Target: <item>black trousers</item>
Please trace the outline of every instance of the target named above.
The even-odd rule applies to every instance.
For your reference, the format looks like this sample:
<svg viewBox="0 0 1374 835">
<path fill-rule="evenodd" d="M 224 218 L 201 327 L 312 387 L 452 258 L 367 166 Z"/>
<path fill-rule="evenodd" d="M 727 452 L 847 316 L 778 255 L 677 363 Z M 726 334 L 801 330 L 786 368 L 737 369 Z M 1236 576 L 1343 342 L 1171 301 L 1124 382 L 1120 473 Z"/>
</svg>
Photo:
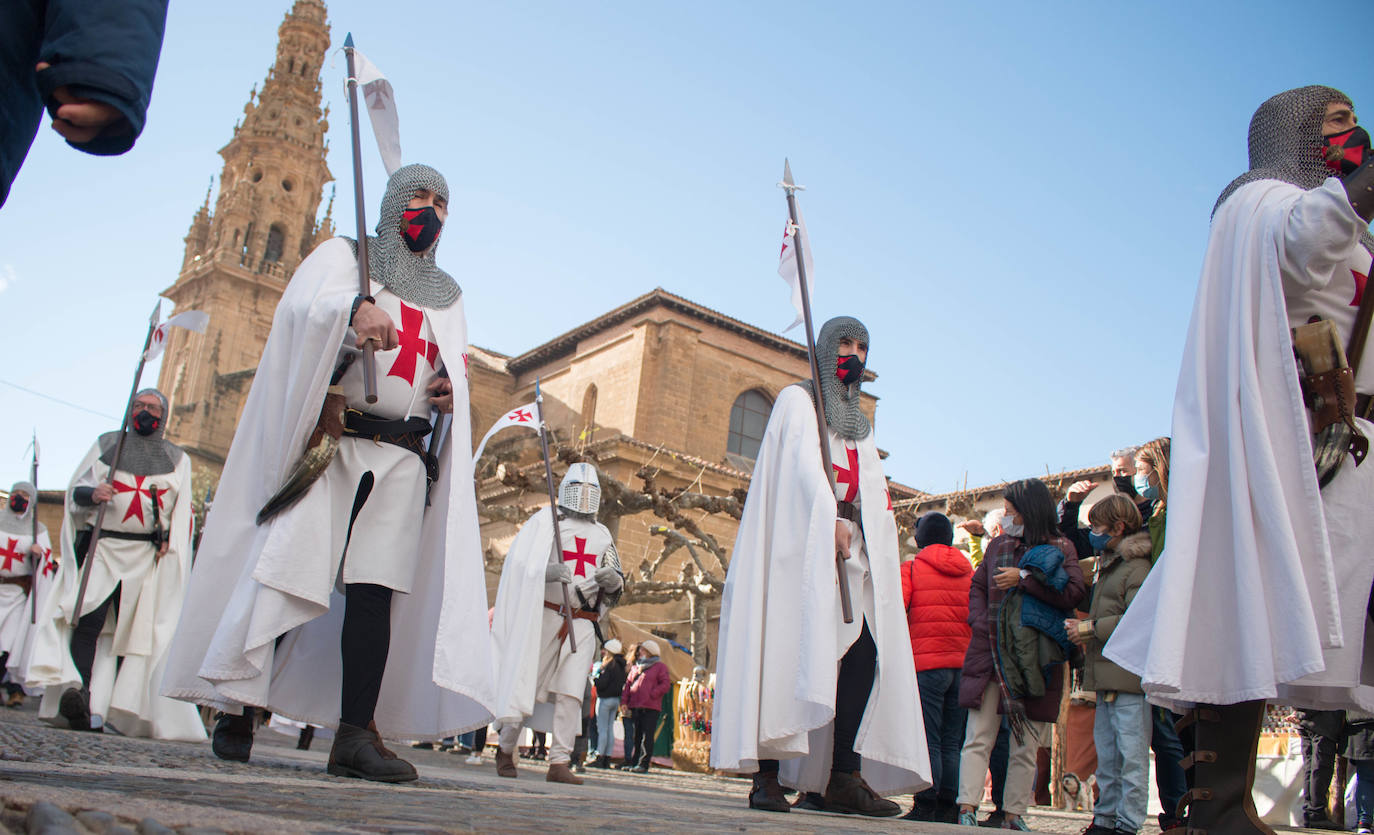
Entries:
<svg viewBox="0 0 1374 835">
<path fill-rule="evenodd" d="M 877 654 L 876 646 L 865 620 L 859 637 L 842 658 L 837 681 L 832 770 L 849 773 L 861 771 L 862 759 L 852 748 L 874 683 Z M 759 760 L 760 773 L 778 773 L 779 760 Z"/>
<path fill-rule="evenodd" d="M 389 652 L 392 589 L 372 584 L 350 584 L 345 587 L 346 606 L 341 635 L 342 674 L 340 719 L 343 723 L 365 729 L 373 720 Z"/>
<path fill-rule="evenodd" d="M 81 616 L 73 631 L 69 646 L 73 662 L 81 676 L 83 687 L 88 688 L 99 636 L 102 631 L 111 608 L 118 609 L 122 585 L 116 585 L 115 590 L 100 604 Z"/>
<path fill-rule="evenodd" d="M 1305 822 L 1324 820 L 1328 817 L 1329 797 L 1337 754 L 1337 739 L 1325 734 L 1340 728 L 1344 718 L 1340 711 L 1300 711 L 1299 729 L 1304 767 L 1304 800 L 1303 809 Z"/>
<path fill-rule="evenodd" d="M 637 765 L 646 768 L 650 767 L 656 739 L 656 735 L 660 714 L 660 710 L 644 708 L 632 708 L 635 733 L 635 750 L 638 754 Z"/>
</svg>

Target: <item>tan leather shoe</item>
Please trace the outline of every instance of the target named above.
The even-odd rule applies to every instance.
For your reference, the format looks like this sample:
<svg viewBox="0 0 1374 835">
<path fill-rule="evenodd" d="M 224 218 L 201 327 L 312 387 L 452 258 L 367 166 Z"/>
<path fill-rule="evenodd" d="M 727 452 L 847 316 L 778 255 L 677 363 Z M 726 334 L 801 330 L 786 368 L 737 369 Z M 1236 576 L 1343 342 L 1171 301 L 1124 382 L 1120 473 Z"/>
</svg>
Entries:
<svg viewBox="0 0 1374 835">
<path fill-rule="evenodd" d="M 512 779 L 517 778 L 518 774 L 513 755 L 498 748 L 496 752 L 495 759 L 498 776 Z"/>
<path fill-rule="evenodd" d="M 577 785 L 582 785 L 584 781 L 573 773 L 567 763 L 553 763 L 549 765 L 546 777 L 546 782 L 563 783 Z"/>
</svg>

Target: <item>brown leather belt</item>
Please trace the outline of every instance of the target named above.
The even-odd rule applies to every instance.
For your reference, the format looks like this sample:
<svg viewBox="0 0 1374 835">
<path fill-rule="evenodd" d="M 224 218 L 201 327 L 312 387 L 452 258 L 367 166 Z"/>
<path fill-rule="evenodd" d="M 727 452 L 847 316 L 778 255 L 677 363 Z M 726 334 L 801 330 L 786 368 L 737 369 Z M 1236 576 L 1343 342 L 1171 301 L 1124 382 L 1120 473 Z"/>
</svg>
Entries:
<svg viewBox="0 0 1374 835">
<path fill-rule="evenodd" d="M 860 525 L 862 524 L 861 514 L 858 506 L 852 503 L 838 499 L 837 504 L 837 516 Z"/>
<path fill-rule="evenodd" d="M 20 586 L 26 592 L 30 591 L 32 584 L 32 575 L 24 575 L 26 576 L 6 577 L 0 577 L 0 585 L 10 584 Z"/>
<path fill-rule="evenodd" d="M 595 612 L 578 609 L 576 609 L 571 612 L 573 618 L 588 620 L 594 623 L 599 622 L 599 612 Z M 560 604 L 550 602 L 546 600 L 543 604 L 545 608 L 562 614 L 564 610 Z M 561 642 L 567 635 L 568 624 L 565 620 L 558 633 L 558 637 Z"/>
<path fill-rule="evenodd" d="M 1374 416 L 1371 416 L 1371 406 L 1374 405 L 1374 398 L 1366 394 L 1357 394 L 1354 412 L 1354 416 L 1368 420 L 1374 421 Z"/>
</svg>

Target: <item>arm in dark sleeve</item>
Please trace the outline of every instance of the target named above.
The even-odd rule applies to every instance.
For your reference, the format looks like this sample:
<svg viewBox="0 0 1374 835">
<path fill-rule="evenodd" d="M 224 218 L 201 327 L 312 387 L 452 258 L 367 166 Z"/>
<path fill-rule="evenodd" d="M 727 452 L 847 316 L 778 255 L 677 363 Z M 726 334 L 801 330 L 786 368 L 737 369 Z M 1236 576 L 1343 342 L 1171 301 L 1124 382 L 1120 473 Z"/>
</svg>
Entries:
<svg viewBox="0 0 1374 835">
<path fill-rule="evenodd" d="M 976 620 L 980 614 L 987 611 L 988 602 L 987 579 L 987 569 L 988 561 L 986 558 L 981 561 L 972 578 L 969 595 L 969 611 L 967 622 L 970 626 L 976 626 Z"/>
<path fill-rule="evenodd" d="M 88 486 L 74 488 L 72 496 L 74 501 L 79 505 L 87 507 L 94 506 L 95 502 L 92 495 L 95 488 Z"/>
<path fill-rule="evenodd" d="M 1069 502 L 1065 500 L 1059 503 L 1059 517 L 1058 528 L 1062 536 L 1070 540 L 1078 553 L 1092 554 L 1093 550 L 1087 536 L 1087 531 L 1079 527 L 1080 510 L 1081 502 Z"/>
<path fill-rule="evenodd" d="M 96 155 L 113 155 L 128 152 L 143 129 L 164 33 L 169 0 L 49 0 L 39 60 L 53 65 L 37 74 L 38 89 L 50 114 L 55 118 L 59 104 L 53 92 L 64 85 L 75 96 L 104 103 L 118 109 L 125 122 L 110 126 L 90 142 L 72 145 L 80 150 Z"/>
</svg>

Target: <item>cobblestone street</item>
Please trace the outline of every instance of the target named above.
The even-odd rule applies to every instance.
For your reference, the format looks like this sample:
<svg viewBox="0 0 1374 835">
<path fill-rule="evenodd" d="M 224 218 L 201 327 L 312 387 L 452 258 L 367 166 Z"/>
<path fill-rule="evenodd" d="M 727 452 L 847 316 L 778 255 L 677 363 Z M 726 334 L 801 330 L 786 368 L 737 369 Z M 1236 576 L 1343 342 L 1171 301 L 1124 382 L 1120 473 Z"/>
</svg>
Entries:
<svg viewBox="0 0 1374 835">
<path fill-rule="evenodd" d="M 543 765 L 520 761 L 521 777 L 515 781 L 498 778 L 490 754 L 480 766 L 464 764 L 462 756 L 392 745 L 418 766 L 420 781 L 400 787 L 328 776 L 324 770 L 330 742 L 317 739 L 311 751 L 296 751 L 293 739 L 262 728 L 249 765 L 216 760 L 207 744 L 173 743 L 58 730 L 38 721 L 34 699 L 23 710 L 0 710 L 0 823 L 7 832 L 73 832 L 110 833 L 307 832 L 592 831 L 624 833 L 704 831 L 875 832 L 956 832 L 952 827 L 890 819 L 873 820 L 813 813 L 772 814 L 751 812 L 744 805 L 747 781 L 660 770 L 643 775 L 589 770 L 581 787 L 545 783 Z M 1033 828 L 1056 835 L 1073 835 L 1089 823 L 1086 815 L 1044 811 L 1029 816 Z M 898 798 L 909 809 L 910 798 Z"/>
</svg>

